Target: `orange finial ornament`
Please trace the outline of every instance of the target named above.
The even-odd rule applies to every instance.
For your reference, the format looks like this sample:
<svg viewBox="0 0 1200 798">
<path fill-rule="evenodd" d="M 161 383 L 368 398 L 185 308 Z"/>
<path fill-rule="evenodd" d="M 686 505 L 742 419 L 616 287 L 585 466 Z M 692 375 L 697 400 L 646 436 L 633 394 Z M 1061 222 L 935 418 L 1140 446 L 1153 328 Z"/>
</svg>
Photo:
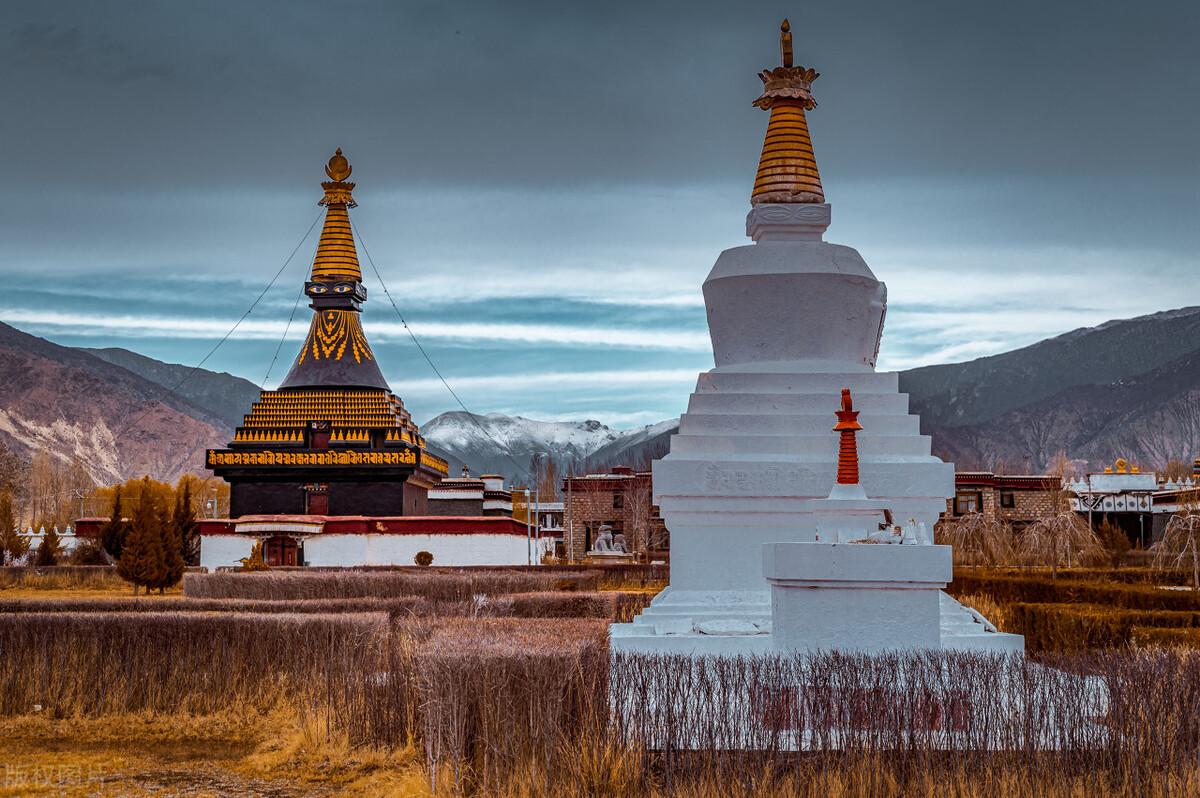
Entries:
<svg viewBox="0 0 1200 798">
<path fill-rule="evenodd" d="M 859 483 L 859 469 L 856 439 L 856 432 L 862 429 L 862 425 L 857 420 L 859 413 L 853 409 L 851 393 L 849 388 L 842 388 L 841 393 L 841 408 L 835 412 L 839 422 L 832 429 L 840 433 L 839 450 L 837 473 L 837 484 L 846 485 L 854 485 Z"/>
</svg>

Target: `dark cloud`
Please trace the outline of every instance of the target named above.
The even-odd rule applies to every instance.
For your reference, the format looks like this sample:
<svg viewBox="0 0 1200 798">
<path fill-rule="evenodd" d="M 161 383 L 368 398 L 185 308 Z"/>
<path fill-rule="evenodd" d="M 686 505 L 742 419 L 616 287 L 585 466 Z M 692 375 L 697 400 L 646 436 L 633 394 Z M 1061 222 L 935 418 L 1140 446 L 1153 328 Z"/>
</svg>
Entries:
<svg viewBox="0 0 1200 798">
<path fill-rule="evenodd" d="M 322 165 L 335 146 L 346 148 L 359 184 L 356 223 L 406 312 L 432 332 L 429 345 L 477 408 L 552 414 L 593 407 L 633 417 L 678 412 L 691 379 L 671 375 L 706 366 L 711 358 L 690 344 L 674 350 L 579 343 L 586 330 L 636 329 L 664 341 L 703 333 L 699 285 L 720 248 L 744 243 L 742 221 L 767 115 L 750 105 L 760 88 L 756 72 L 777 62 L 777 22 L 792 18 L 798 60 L 821 71 L 811 129 L 835 221 L 829 238 L 857 246 L 889 287 L 893 305 L 882 354 L 893 366 L 993 352 L 1083 324 L 1200 301 L 1193 277 L 1200 240 L 1200 3 L 1091 0 L 758 2 L 497 2 L 272 0 L 59 2 L 9 4 L 0 22 L 0 134 L 10 155 L 9 190 L 0 195 L 0 274 L 40 279 L 39 291 L 8 299 L 0 318 L 64 342 L 128 346 L 171 361 L 193 362 L 211 346 L 211 329 L 236 319 L 316 216 Z M 261 379 L 276 345 L 262 335 L 232 340 L 213 362 L 252 379 Z M 383 337 L 378 346 L 395 388 L 430 377 L 410 345 Z M 271 323 L 285 323 L 311 249 L 311 240 L 260 312 Z M 574 344 L 512 338 L 513 326 L 572 329 Z M 656 375 L 640 393 L 608 378 L 623 368 Z M 449 407 L 439 387 L 420 382 L 423 414 Z M 492 324 L 498 338 L 455 339 L 455 324 Z M 368 327 L 394 321 L 376 291 L 366 313 Z M 553 376 L 573 369 L 597 375 L 557 390 Z M 193 332 L 168 335 L 171 319 Z"/>
<path fill-rule="evenodd" d="M 788 13 L 795 19 L 798 56 L 822 71 L 813 123 L 822 166 L 845 179 L 865 175 L 1111 175 L 1120 194 L 1122 180 L 1195 173 L 1200 77 L 1194 44 L 1200 34 L 1197 4 L 1018 0 L 1004 3 L 923 2 L 812 3 L 640 2 L 616 0 L 603 3 L 236 2 L 32 4 L 7 16 L 12 53 L 6 93 L 19 92 L 25 112 L 0 124 L 7 140 L 27 144 L 46 177 L 68 183 L 110 179 L 119 173 L 129 183 L 280 186 L 334 145 L 342 145 L 370 170 L 374 184 L 511 182 L 568 185 L 616 181 L 691 182 L 746 175 L 763 115 L 749 105 L 759 87 L 754 72 L 775 62 L 777 20 Z M 132 149 L 141 168 L 120 171 Z"/>
</svg>

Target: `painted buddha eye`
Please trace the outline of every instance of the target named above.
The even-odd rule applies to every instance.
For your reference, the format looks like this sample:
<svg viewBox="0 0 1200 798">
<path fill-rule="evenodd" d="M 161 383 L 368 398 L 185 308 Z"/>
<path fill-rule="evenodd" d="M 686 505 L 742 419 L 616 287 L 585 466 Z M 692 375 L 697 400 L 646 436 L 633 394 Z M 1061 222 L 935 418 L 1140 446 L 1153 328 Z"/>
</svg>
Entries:
<svg viewBox="0 0 1200 798">
<path fill-rule="evenodd" d="M 338 293 L 346 293 L 351 291 L 351 286 L 347 284 L 339 284 L 333 289 Z"/>
<path fill-rule="evenodd" d="M 318 285 L 314 285 L 310 287 L 310 293 L 317 294 L 321 294 L 326 293 L 328 289 L 324 286 Z"/>
</svg>

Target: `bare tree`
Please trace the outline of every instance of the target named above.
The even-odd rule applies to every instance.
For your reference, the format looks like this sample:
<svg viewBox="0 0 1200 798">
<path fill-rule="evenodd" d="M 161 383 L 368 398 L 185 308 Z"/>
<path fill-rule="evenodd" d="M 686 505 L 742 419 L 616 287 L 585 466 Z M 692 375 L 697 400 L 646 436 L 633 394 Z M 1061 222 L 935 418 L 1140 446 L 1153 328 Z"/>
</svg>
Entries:
<svg viewBox="0 0 1200 798">
<path fill-rule="evenodd" d="M 1186 480 L 1192 476 L 1192 467 L 1187 463 L 1179 459 L 1172 459 L 1167 461 L 1165 466 L 1160 473 L 1163 479 L 1179 482 Z"/>
<path fill-rule="evenodd" d="M 1059 565 L 1070 567 L 1098 562 L 1105 558 L 1105 550 L 1101 541 L 1085 520 L 1069 509 L 1044 518 L 1039 519 L 1025 528 L 1019 536 L 1017 543 L 1018 556 L 1025 565 L 1050 565 L 1051 577 L 1056 578 Z"/>
<path fill-rule="evenodd" d="M 1071 506 L 1072 493 L 1067 487 L 1074 474 L 1073 462 L 1062 451 L 1052 458 L 1050 475 L 1057 478 L 1059 486 L 1053 493 L 1049 512 L 1025 528 L 1017 538 L 1017 555 L 1025 565 L 1050 565 L 1052 578 L 1056 578 L 1059 564 L 1069 567 L 1102 561 L 1106 555 L 1103 543 L 1088 523 Z"/>
<path fill-rule="evenodd" d="M 989 520 L 981 513 L 970 513 L 957 519 L 940 521 L 935 528 L 935 539 L 937 543 L 952 546 L 955 565 L 984 566 L 995 566 L 1011 563 L 1014 559 L 1013 532 L 1009 524 L 996 520 Z"/>
<path fill-rule="evenodd" d="M 82 464 L 73 460 L 64 460 L 44 451 L 34 453 L 28 473 L 28 483 L 26 516 L 36 522 L 63 527 L 81 514 L 80 500 L 93 490 L 94 482 Z"/>
<path fill-rule="evenodd" d="M 653 513 L 652 496 L 652 487 L 650 479 L 639 477 L 629 489 L 625 491 L 625 511 L 629 526 L 625 531 L 627 541 L 633 551 L 652 549 L 651 538 Z"/>
<path fill-rule="evenodd" d="M 1153 554 L 1153 567 L 1158 570 L 1176 570 L 1190 565 L 1192 572 L 1192 583 L 1193 591 L 1200 591 L 1200 513 L 1190 508 L 1173 516 L 1168 523 L 1160 540 L 1151 547 Z"/>
</svg>

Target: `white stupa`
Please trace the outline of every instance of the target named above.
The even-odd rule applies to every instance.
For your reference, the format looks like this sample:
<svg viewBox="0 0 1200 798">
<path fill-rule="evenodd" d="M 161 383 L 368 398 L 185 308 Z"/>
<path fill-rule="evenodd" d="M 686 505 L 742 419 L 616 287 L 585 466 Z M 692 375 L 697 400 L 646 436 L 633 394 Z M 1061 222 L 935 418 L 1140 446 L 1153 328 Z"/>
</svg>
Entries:
<svg viewBox="0 0 1200 798">
<path fill-rule="evenodd" d="M 613 650 L 709 653 L 750 653 L 774 650 L 781 644 L 772 634 L 772 588 L 763 571 L 767 544 L 822 542 L 836 544 L 837 513 L 815 501 L 836 498 L 838 439 L 828 423 L 843 388 L 850 390 L 866 427 L 859 437 L 862 497 L 888 509 L 897 523 L 928 539 L 953 490 L 953 466 L 931 455 L 931 438 L 920 434 L 918 417 L 908 412 L 908 397 L 898 392 L 898 374 L 874 371 L 886 310 L 886 290 L 855 249 L 822 240 L 831 218 L 814 158 L 805 113 L 815 107 L 810 86 L 819 73 L 792 64 L 791 36 L 785 20 L 781 36 L 782 66 L 760 73 L 765 92 L 754 103 L 771 113 L 747 219 L 747 234 L 755 243 L 723 251 L 703 286 L 716 368 L 701 374 L 667 456 L 654 464 L 654 493 L 672 539 L 670 584 L 634 622 L 610 627 Z M 1021 637 L 999 634 L 977 614 L 939 592 L 939 628 L 920 639 L 946 646 L 1011 650 L 1021 646 Z M 871 557 L 887 557 L 889 545 Z"/>
</svg>

